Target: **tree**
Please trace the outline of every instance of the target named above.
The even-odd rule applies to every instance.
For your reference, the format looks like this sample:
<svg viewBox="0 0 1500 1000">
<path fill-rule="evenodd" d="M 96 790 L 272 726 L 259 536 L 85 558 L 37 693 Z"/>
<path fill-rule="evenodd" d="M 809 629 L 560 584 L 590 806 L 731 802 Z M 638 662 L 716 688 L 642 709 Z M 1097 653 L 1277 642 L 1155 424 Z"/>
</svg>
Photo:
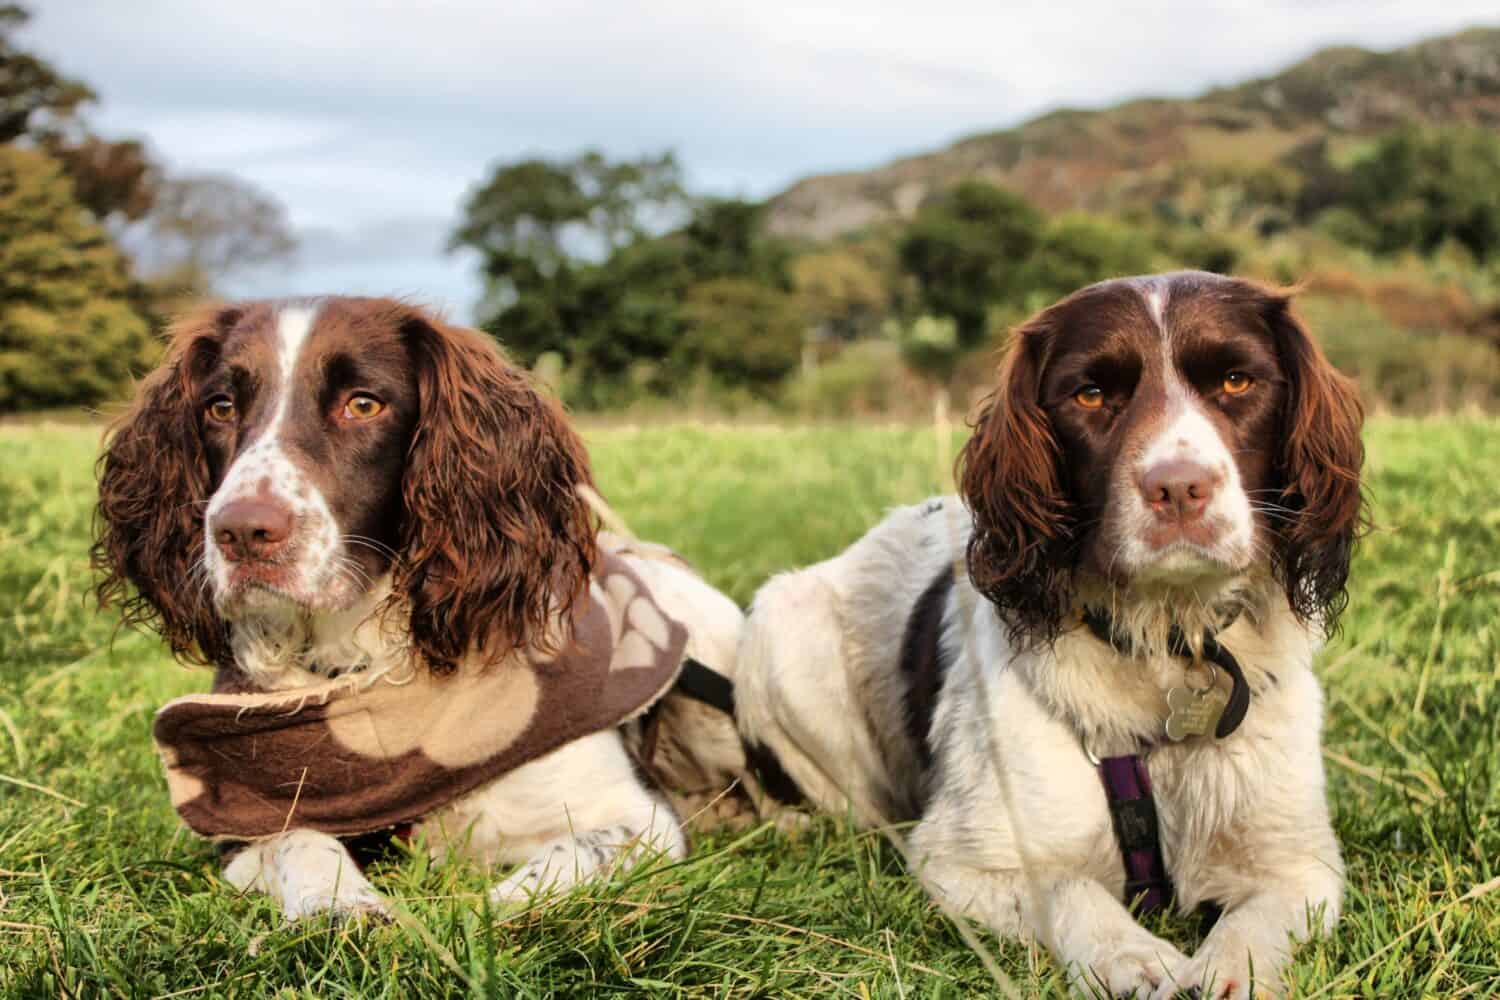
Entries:
<svg viewBox="0 0 1500 1000">
<path fill-rule="evenodd" d="M 921 208 L 900 242 L 899 254 L 903 268 L 916 279 L 925 311 L 954 319 L 961 349 L 970 349 L 984 341 L 988 332 L 988 313 L 992 306 L 1016 298 L 1022 290 L 1019 278 L 1022 266 L 1037 244 L 1042 227 L 1042 215 L 1019 195 L 980 181 L 966 181 Z"/>
<path fill-rule="evenodd" d="M 111 142 L 89 133 L 77 117 L 83 107 L 98 100 L 93 90 L 80 80 L 71 79 L 34 54 L 20 49 L 14 44 L 14 34 L 30 22 L 31 14 L 24 8 L 11 3 L 0 5 L 0 143 L 24 143 L 48 153 L 61 163 L 74 184 L 74 197 L 102 221 L 117 216 L 129 221 L 139 220 L 150 208 L 158 175 L 141 142 L 130 140 Z"/>
<path fill-rule="evenodd" d="M 590 228 L 611 252 L 679 221 L 682 213 L 690 208 L 690 201 L 683 187 L 680 168 L 673 153 L 667 152 L 637 160 L 611 163 L 597 151 L 588 151 L 574 163 L 581 189 L 591 205 L 587 220 Z"/>
<path fill-rule="evenodd" d="M 39 57 L 15 48 L 12 36 L 32 20 L 29 11 L 17 4 L 2 4 L 0 8 L 0 143 L 10 143 L 30 133 L 43 119 L 53 122 L 73 116 L 81 105 L 94 101 L 97 97 L 85 83 L 65 76 Z"/>
<path fill-rule="evenodd" d="M 1385 254 L 1411 248 L 1430 255 L 1450 239 L 1462 245 L 1481 262 L 1500 252 L 1500 138 L 1493 130 L 1473 127 L 1428 128 L 1408 127 L 1397 131 L 1380 140 L 1371 154 L 1350 166 L 1342 205 L 1368 224 L 1364 231 L 1375 243 L 1369 248 Z M 1344 233 L 1357 232 L 1353 227 L 1344 226 Z"/>
<path fill-rule="evenodd" d="M 485 274 L 493 280 L 522 278 L 534 281 L 551 276 L 571 257 L 563 241 L 567 228 L 581 223 L 588 215 L 588 204 L 569 166 L 537 159 L 497 169 L 488 183 L 469 196 L 464 208 L 463 220 L 450 239 L 450 248 L 470 247 L 483 255 Z"/>
<path fill-rule="evenodd" d="M 137 255 L 144 267 L 161 282 L 202 295 L 228 276 L 291 257 L 297 246 L 281 206 L 275 199 L 244 181 L 224 174 L 199 174 L 164 180 L 157 189 L 155 200 L 146 221 L 147 243 Z"/>
<path fill-rule="evenodd" d="M 42 147 L 58 160 L 74 183 L 75 198 L 99 220 L 107 220 L 116 216 L 131 222 L 139 220 L 152 210 L 160 181 L 160 171 L 150 158 L 144 143 L 136 140 L 109 141 L 90 134 L 70 142 L 55 138 L 48 139 Z"/>
<path fill-rule="evenodd" d="M 588 151 L 570 160 L 555 161 L 535 158 L 495 168 L 487 182 L 467 196 L 460 224 L 450 238 L 450 249 L 469 248 L 479 251 L 485 276 L 493 283 L 509 286 L 498 290 L 502 302 L 524 285 L 540 285 L 581 259 L 603 257 L 671 221 L 686 204 L 678 166 L 672 153 L 613 164 L 597 151 Z"/>
<path fill-rule="evenodd" d="M 1144 273 L 1153 269 L 1153 249 L 1137 229 L 1097 217 L 1075 214 L 1060 217 L 1047 225 L 1034 251 L 1021 269 L 1019 281 L 1025 292 L 1025 310 L 1033 311 L 1079 288 L 1107 278 Z"/>
<path fill-rule="evenodd" d="M 0 412 L 69 405 L 91 405 L 115 397 L 128 385 L 130 377 L 150 367 L 153 349 L 147 323 L 130 303 L 127 263 L 75 199 L 70 182 L 58 164 L 40 152 L 0 145 L 0 275 Z"/>
<path fill-rule="evenodd" d="M 939 398 L 946 404 L 947 386 L 962 355 L 955 322 L 952 318 L 923 315 L 906 325 L 892 318 L 886 325 L 887 336 L 896 343 L 902 358 L 908 368 L 927 379 Z"/>
<path fill-rule="evenodd" d="M 881 275 L 863 259 L 847 249 L 834 249 L 800 255 L 791 264 L 792 283 L 810 319 L 841 339 L 852 339 L 877 322 L 889 308 L 891 296 Z"/>
<path fill-rule="evenodd" d="M 528 160 L 496 168 L 488 182 L 471 195 L 449 245 L 479 250 L 487 292 L 480 323 L 523 363 L 534 364 L 544 355 L 556 354 L 567 367 L 572 401 L 590 405 L 610 398 L 608 383 L 628 375 L 638 388 L 666 390 L 692 366 L 708 367 L 728 382 L 757 381 L 784 363 L 781 351 L 793 302 L 788 295 L 787 246 L 762 232 L 762 206 L 744 201 L 711 199 L 695 203 L 682 188 L 675 159 L 669 155 L 613 164 L 594 152 L 564 161 Z M 709 341 L 720 336 L 739 339 L 753 357 L 737 364 Z M 792 365 L 800 358 L 801 318 L 793 334 Z M 743 306 L 746 315 L 731 319 L 730 313 Z M 758 341 L 766 333 L 778 347 Z"/>
<path fill-rule="evenodd" d="M 697 205 L 681 234 L 688 251 L 686 265 L 697 280 L 734 277 L 750 278 L 781 290 L 790 289 L 788 266 L 790 252 L 784 242 L 767 236 L 763 229 L 764 205 L 739 199 L 708 199 Z"/>
<path fill-rule="evenodd" d="M 678 349 L 687 367 L 703 367 L 727 382 L 766 390 L 790 373 L 799 363 L 805 328 L 804 320 L 791 295 L 744 278 L 720 278 L 701 283 L 690 289 L 682 308 L 685 329 Z"/>
<path fill-rule="evenodd" d="M 479 323 L 527 365 L 553 351 L 583 377 L 573 381 L 585 385 L 594 375 L 619 376 L 636 360 L 663 360 L 670 354 L 680 329 L 675 302 L 656 293 L 664 287 L 681 291 L 689 284 L 680 247 L 653 243 L 646 235 L 677 221 L 689 202 L 681 184 L 679 168 L 672 153 L 613 163 L 594 150 L 566 160 L 529 159 L 493 168 L 489 179 L 467 197 L 460 223 L 450 237 L 450 249 L 469 248 L 478 252 L 485 288 Z"/>
</svg>

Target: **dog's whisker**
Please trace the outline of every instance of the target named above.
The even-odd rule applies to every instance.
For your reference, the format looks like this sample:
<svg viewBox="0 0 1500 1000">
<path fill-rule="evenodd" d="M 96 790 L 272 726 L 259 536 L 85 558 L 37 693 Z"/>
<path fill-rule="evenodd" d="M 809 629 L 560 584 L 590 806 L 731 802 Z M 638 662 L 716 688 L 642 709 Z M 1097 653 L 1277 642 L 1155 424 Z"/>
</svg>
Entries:
<svg viewBox="0 0 1500 1000">
<path fill-rule="evenodd" d="M 400 558 L 396 549 L 385 543 L 367 536 L 352 534 L 341 535 L 343 541 L 350 544 L 363 546 L 371 549 L 393 560 Z"/>
</svg>

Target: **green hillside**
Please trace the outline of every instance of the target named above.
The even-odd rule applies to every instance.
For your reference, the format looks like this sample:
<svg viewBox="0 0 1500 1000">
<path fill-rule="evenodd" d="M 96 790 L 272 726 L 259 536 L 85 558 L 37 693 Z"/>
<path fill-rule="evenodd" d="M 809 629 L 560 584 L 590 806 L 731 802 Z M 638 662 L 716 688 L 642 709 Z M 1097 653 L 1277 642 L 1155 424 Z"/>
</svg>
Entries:
<svg viewBox="0 0 1500 1000">
<path fill-rule="evenodd" d="M 904 159 L 867 171 L 817 176 L 800 181 L 771 200 L 767 226 L 777 235 L 823 240 L 878 223 L 912 216 L 925 199 L 964 179 L 981 179 L 1008 187 L 1046 210 L 1116 211 L 1151 201 L 1186 168 L 1200 171 L 1227 164 L 1241 168 L 1295 163 L 1326 145 L 1337 155 L 1369 138 L 1411 124 L 1500 126 L 1500 28 L 1476 28 L 1386 53 L 1344 47 L 1325 49 L 1273 76 L 1210 92 L 1192 100 L 1139 99 L 1101 110 L 1059 109 L 1013 128 L 967 137 L 940 151 Z"/>
</svg>

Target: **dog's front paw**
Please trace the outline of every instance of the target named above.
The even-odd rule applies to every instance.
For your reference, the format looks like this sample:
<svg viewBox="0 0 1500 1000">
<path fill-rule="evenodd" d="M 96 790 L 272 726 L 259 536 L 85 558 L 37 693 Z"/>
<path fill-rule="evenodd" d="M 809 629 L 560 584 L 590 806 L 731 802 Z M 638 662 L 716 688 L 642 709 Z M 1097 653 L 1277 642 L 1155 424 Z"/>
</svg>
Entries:
<svg viewBox="0 0 1500 1000">
<path fill-rule="evenodd" d="M 290 923 L 308 918 L 324 916 L 337 923 L 389 922 L 392 918 L 391 906 L 368 884 L 340 887 L 332 893 L 310 893 L 283 900 L 283 914 Z"/>
<path fill-rule="evenodd" d="M 1168 1000 L 1180 994 L 1193 994 L 1205 1000 L 1249 1000 L 1252 996 L 1257 1000 L 1278 1000 L 1284 993 L 1274 962 L 1257 963 L 1248 947 L 1239 944 L 1215 947 L 1213 942 L 1207 942 L 1193 958 L 1173 967 L 1167 980 L 1153 995 L 1152 1000 Z"/>
<path fill-rule="evenodd" d="M 531 870 L 527 864 L 490 889 L 489 900 L 496 905 L 522 904 L 552 895 L 560 891 L 556 878 L 549 878 L 547 871 Z"/>
<path fill-rule="evenodd" d="M 570 841 L 553 844 L 518 867 L 490 891 L 490 902 L 500 905 L 524 903 L 564 892 L 587 874 L 579 867 L 592 868 L 596 857 L 580 858 L 575 853 L 576 845 Z"/>
<path fill-rule="evenodd" d="M 1087 996 L 1101 995 L 1146 1000 L 1161 986 L 1169 981 L 1170 972 L 1187 961 L 1186 957 L 1172 945 L 1143 931 L 1139 936 L 1124 942 L 1106 958 L 1094 963 L 1074 980 L 1075 991 Z"/>
<path fill-rule="evenodd" d="M 810 829 L 813 818 L 810 813 L 790 808 L 777 811 L 771 817 L 771 821 L 780 834 L 794 840 L 800 839 L 802 835 Z"/>
<path fill-rule="evenodd" d="M 624 823 L 557 840 L 532 857 L 490 891 L 490 900 L 497 904 L 526 902 L 538 897 L 564 893 L 579 884 L 591 880 L 607 878 L 659 850 L 673 858 L 681 858 L 685 852 L 685 844 L 673 818 L 666 814 L 663 829 L 657 830 L 655 840 L 647 842 L 647 835 Z"/>
</svg>

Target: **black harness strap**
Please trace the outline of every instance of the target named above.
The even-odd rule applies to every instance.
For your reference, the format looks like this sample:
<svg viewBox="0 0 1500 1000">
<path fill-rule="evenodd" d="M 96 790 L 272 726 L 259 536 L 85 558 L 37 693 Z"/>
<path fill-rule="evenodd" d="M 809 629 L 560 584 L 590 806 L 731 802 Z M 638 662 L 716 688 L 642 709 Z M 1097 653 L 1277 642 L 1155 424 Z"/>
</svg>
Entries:
<svg viewBox="0 0 1500 1000">
<path fill-rule="evenodd" d="M 684 662 L 674 690 L 735 718 L 736 706 L 733 682 L 728 678 L 690 656 Z M 804 794 L 771 750 L 762 744 L 746 742 L 742 739 L 748 765 L 755 773 L 766 793 L 784 805 L 799 805 L 806 801 Z M 650 743 L 654 745 L 654 733 Z"/>
<path fill-rule="evenodd" d="M 684 694 L 734 717 L 736 708 L 733 681 L 690 656 L 684 662 L 676 683 L 676 689 Z"/>
<path fill-rule="evenodd" d="M 1105 758 L 1098 762 L 1098 770 L 1109 803 L 1113 828 L 1126 872 L 1125 897 L 1127 904 L 1144 912 L 1151 912 L 1168 907 L 1173 897 L 1173 885 L 1167 872 L 1160 844 L 1158 822 L 1149 774 L 1144 759 L 1138 755 Z"/>
<path fill-rule="evenodd" d="M 776 756 L 770 749 L 762 744 L 746 742 L 745 747 L 747 761 L 756 775 L 766 793 L 783 805 L 790 806 L 800 806 L 807 801 L 805 794 L 790 775 L 785 770 Z"/>
</svg>

